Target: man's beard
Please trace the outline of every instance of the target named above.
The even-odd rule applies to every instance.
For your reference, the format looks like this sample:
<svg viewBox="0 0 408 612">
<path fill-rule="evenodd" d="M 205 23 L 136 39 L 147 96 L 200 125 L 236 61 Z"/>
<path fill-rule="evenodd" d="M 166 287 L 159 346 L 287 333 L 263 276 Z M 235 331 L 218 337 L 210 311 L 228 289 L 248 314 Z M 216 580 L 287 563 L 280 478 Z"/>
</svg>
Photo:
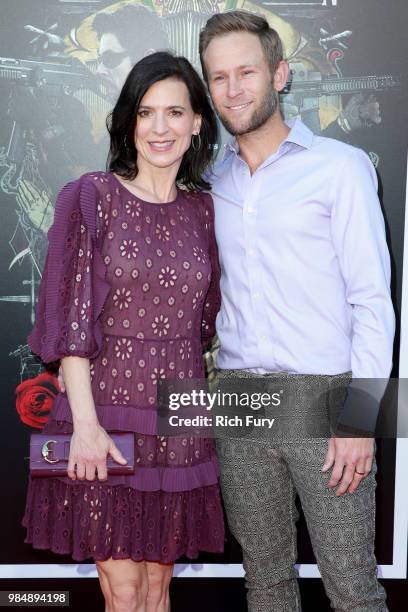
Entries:
<svg viewBox="0 0 408 612">
<path fill-rule="evenodd" d="M 229 133 L 235 136 L 240 136 L 255 131 L 263 126 L 275 112 L 278 107 L 278 92 L 273 88 L 272 84 L 270 84 L 259 106 L 252 114 L 247 124 L 239 128 L 234 126 L 224 115 L 219 112 L 219 119 Z"/>
</svg>

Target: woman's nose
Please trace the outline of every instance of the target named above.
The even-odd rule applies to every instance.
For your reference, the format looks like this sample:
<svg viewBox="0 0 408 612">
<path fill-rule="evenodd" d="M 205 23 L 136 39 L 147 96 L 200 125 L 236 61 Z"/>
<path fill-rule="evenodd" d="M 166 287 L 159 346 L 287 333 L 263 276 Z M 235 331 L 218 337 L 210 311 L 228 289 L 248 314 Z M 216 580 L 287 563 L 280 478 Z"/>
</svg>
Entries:
<svg viewBox="0 0 408 612">
<path fill-rule="evenodd" d="M 159 134 L 163 134 L 167 132 L 168 130 L 168 125 L 166 117 L 163 114 L 159 113 L 155 115 L 153 127 L 153 131 Z"/>
</svg>

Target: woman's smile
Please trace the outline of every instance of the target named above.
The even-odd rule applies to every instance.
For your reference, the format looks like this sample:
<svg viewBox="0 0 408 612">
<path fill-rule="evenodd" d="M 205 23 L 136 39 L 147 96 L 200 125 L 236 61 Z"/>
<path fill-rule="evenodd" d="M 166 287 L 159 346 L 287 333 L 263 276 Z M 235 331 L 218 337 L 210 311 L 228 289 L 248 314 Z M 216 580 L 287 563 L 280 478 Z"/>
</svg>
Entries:
<svg viewBox="0 0 408 612">
<path fill-rule="evenodd" d="M 164 141 L 148 141 L 150 147 L 152 151 L 160 153 L 166 152 L 170 151 L 172 147 L 175 142 L 175 140 L 168 140 Z"/>
</svg>

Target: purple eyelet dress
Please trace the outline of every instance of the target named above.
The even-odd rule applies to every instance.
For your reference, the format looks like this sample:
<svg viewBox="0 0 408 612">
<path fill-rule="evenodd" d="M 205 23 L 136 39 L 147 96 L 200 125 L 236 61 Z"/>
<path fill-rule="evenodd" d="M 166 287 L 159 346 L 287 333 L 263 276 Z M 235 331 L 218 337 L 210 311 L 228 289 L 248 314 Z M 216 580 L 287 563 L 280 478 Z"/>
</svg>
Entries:
<svg viewBox="0 0 408 612">
<path fill-rule="evenodd" d="M 75 561 L 127 558 L 172 563 L 182 555 L 195 558 L 199 551 L 222 552 L 224 544 L 224 525 L 214 441 L 208 438 L 186 437 L 158 437 L 156 420 L 157 380 L 161 378 L 203 378 L 202 344 L 215 334 L 215 319 L 220 303 L 218 258 L 214 233 L 213 204 L 209 194 L 179 191 L 175 201 L 164 204 L 149 203 L 137 198 L 112 174 L 98 171 L 86 174 L 65 186 L 57 198 L 54 223 L 48 234 L 49 246 L 39 293 L 36 323 L 29 337 L 29 345 L 46 363 L 71 355 L 89 358 L 93 395 L 100 424 L 108 431 L 132 431 L 135 436 L 135 474 L 123 476 L 109 476 L 107 481 L 73 481 L 66 477 L 30 478 L 23 524 L 27 529 L 26 542 L 38 548 L 71 555 Z M 72 416 L 66 393 L 57 396 L 44 433 L 72 433 Z"/>
</svg>

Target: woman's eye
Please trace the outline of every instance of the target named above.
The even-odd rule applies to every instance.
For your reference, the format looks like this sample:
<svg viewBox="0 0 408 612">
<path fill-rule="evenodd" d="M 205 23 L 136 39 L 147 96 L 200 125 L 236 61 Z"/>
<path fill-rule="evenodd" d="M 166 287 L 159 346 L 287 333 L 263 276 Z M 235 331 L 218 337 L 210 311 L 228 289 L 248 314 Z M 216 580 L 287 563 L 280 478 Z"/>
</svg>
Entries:
<svg viewBox="0 0 408 612">
<path fill-rule="evenodd" d="M 172 110 L 171 113 L 172 116 L 180 117 L 182 115 L 182 111 L 178 110 Z"/>
<path fill-rule="evenodd" d="M 148 112 L 147 110 L 143 110 L 138 112 L 138 116 L 144 118 L 142 117 L 146 117 L 148 116 Z"/>
</svg>

